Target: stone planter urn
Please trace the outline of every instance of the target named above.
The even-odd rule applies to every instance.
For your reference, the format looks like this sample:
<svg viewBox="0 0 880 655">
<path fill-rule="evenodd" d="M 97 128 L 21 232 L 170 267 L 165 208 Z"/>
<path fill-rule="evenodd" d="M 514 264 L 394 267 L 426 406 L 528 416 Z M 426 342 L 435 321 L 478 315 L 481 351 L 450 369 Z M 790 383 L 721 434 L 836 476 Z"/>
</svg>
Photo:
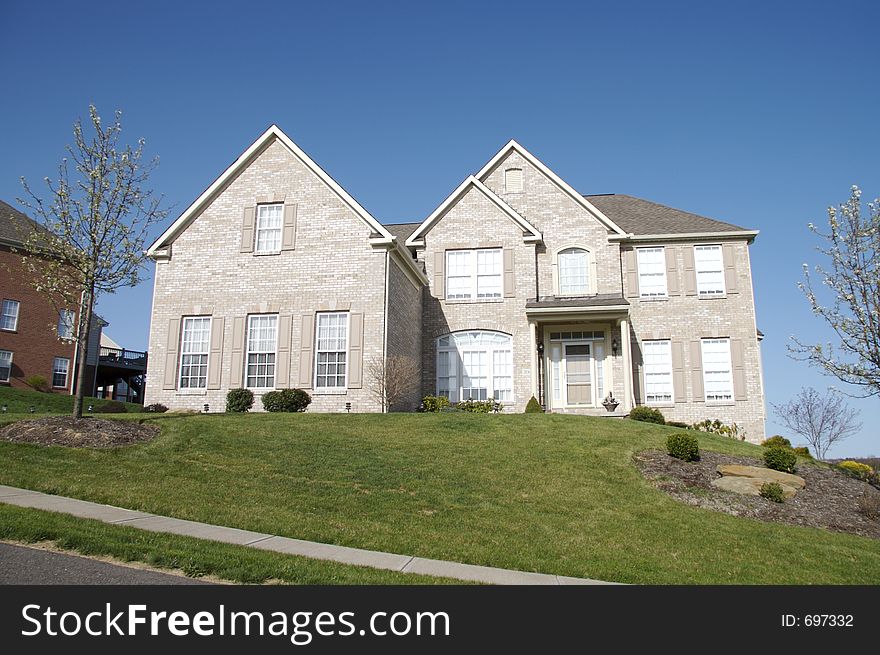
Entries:
<svg viewBox="0 0 880 655">
<path fill-rule="evenodd" d="M 604 399 L 602 403 L 605 408 L 608 412 L 614 412 L 619 405 L 619 401 L 614 398 L 610 392 L 609 392 L 608 396 Z"/>
</svg>

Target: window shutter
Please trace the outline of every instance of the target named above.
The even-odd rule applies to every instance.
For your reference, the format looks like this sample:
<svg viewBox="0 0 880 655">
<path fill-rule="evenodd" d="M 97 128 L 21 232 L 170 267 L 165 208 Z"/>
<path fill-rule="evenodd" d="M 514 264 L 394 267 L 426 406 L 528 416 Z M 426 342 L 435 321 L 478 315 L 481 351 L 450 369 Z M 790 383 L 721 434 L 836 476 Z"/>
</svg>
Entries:
<svg viewBox="0 0 880 655">
<path fill-rule="evenodd" d="M 243 377 L 244 363 L 243 359 L 246 334 L 246 317 L 235 317 L 233 320 L 233 338 L 231 354 L 231 360 L 229 376 L 229 388 L 239 388 L 243 386 Z"/>
<path fill-rule="evenodd" d="M 702 359 L 701 340 L 694 340 L 690 342 L 690 364 L 693 402 L 705 402 L 705 395 L 703 382 Z"/>
<path fill-rule="evenodd" d="M 588 253 L 589 265 L 589 282 L 588 286 L 590 294 L 598 294 L 598 264 L 593 253 Z"/>
<path fill-rule="evenodd" d="M 671 342 L 672 366 L 674 403 L 684 403 L 686 400 L 684 360 L 683 346 L 682 342 L 678 341 Z"/>
<path fill-rule="evenodd" d="M 175 389 L 177 385 L 178 363 L 178 352 L 180 336 L 180 327 L 181 319 L 169 319 L 166 347 L 165 365 L 163 383 L 163 389 Z"/>
<path fill-rule="evenodd" d="M 508 248 L 503 248 L 503 291 L 504 297 L 515 297 L 515 292 L 514 257 L 514 253 L 512 249 Z"/>
<path fill-rule="evenodd" d="M 434 253 L 434 293 L 437 298 L 441 299 L 445 298 L 445 251 L 443 251 Z"/>
<path fill-rule="evenodd" d="M 698 295 L 697 294 L 694 256 L 694 249 L 690 246 L 683 247 L 684 263 L 684 289 L 685 295 L 692 296 Z"/>
<path fill-rule="evenodd" d="M 363 331 L 364 315 L 361 313 L 351 313 L 349 319 L 349 365 L 348 388 L 362 388 L 363 357 Z"/>
<path fill-rule="evenodd" d="M 633 400 L 636 406 L 643 403 L 644 359 L 642 349 L 637 341 L 632 340 L 630 335 L 628 334 L 621 338 L 631 338 L 630 347 L 632 355 L 632 360 L 631 364 L 634 370 L 626 371 L 625 374 L 631 376 L 632 382 Z"/>
<path fill-rule="evenodd" d="M 210 349 L 208 366 L 207 389 L 212 390 L 220 389 L 221 385 L 222 355 L 225 322 L 224 318 L 213 317 L 211 323 Z"/>
<path fill-rule="evenodd" d="M 624 251 L 625 258 L 626 280 L 626 297 L 639 297 L 638 278 L 638 274 L 636 264 L 636 257 L 634 249 L 628 249 Z"/>
<path fill-rule="evenodd" d="M 680 289 L 678 271 L 677 256 L 679 248 L 668 246 L 664 249 L 666 262 L 667 290 L 669 296 L 680 294 Z"/>
<path fill-rule="evenodd" d="M 315 312 L 302 314 L 301 321 L 299 372 L 299 387 L 305 389 L 310 389 L 313 385 L 312 375 L 313 367 L 314 328 L 315 318 Z"/>
<path fill-rule="evenodd" d="M 253 252 L 254 248 L 255 224 L 256 206 L 245 207 L 243 218 L 241 232 L 241 241 L 240 252 L 245 253 Z"/>
<path fill-rule="evenodd" d="M 281 250 L 295 250 L 297 211 L 297 204 L 285 204 L 283 210 L 283 225 Z"/>
<path fill-rule="evenodd" d="M 738 293 L 738 282 L 736 266 L 736 256 L 734 246 L 730 244 L 726 244 L 722 246 L 723 255 L 725 288 L 727 294 Z"/>
<path fill-rule="evenodd" d="M 743 342 L 739 339 L 732 339 L 730 342 L 732 366 L 732 371 L 734 391 L 734 399 L 737 401 L 746 400 L 747 398 Z"/>
<path fill-rule="evenodd" d="M 290 353 L 291 331 L 291 316 L 287 315 L 280 315 L 278 321 L 278 335 L 275 380 L 275 387 L 281 389 L 289 387 L 290 377 Z"/>
</svg>

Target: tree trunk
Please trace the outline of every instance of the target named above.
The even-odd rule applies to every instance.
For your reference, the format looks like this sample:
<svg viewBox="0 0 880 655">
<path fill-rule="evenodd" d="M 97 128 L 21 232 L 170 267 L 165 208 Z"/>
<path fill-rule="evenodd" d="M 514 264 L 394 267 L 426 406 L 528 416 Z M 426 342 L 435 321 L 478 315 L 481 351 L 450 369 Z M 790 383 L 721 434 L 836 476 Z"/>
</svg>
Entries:
<svg viewBox="0 0 880 655">
<path fill-rule="evenodd" d="M 80 317 L 77 334 L 77 352 L 78 356 L 76 378 L 76 387 L 72 415 L 76 420 L 82 418 L 85 386 L 86 369 L 88 356 L 88 347 L 93 309 L 93 288 L 84 291 L 81 297 L 79 316 Z"/>
</svg>

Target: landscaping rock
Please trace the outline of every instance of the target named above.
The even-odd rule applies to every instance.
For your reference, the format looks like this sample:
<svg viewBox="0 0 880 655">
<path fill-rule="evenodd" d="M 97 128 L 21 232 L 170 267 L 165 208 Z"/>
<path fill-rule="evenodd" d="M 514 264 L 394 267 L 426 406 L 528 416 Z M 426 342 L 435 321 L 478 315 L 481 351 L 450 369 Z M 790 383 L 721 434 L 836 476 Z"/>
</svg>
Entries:
<svg viewBox="0 0 880 655">
<path fill-rule="evenodd" d="M 799 476 L 762 467 L 731 464 L 717 465 L 717 470 L 722 476 L 731 477 L 753 478 L 766 482 L 776 482 L 782 485 L 791 487 L 795 489 L 803 489 L 806 485 L 805 479 Z"/>
<path fill-rule="evenodd" d="M 718 478 L 710 483 L 712 486 L 722 490 L 741 494 L 759 496 L 761 488 L 768 481 L 757 478 L 732 476 Z M 795 488 L 788 485 L 779 483 L 783 491 L 783 494 L 786 499 L 793 498 L 797 491 Z"/>
</svg>

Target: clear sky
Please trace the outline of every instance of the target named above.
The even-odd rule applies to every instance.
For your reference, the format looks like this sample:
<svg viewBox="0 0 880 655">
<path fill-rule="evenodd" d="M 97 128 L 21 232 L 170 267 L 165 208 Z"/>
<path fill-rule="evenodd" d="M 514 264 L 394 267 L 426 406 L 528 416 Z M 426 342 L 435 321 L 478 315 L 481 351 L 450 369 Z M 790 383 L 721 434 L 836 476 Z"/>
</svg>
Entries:
<svg viewBox="0 0 880 655">
<path fill-rule="evenodd" d="M 121 107 L 127 138 L 146 137 L 149 152 L 162 158 L 153 182 L 179 213 L 271 123 L 277 123 L 376 217 L 385 222 L 421 221 L 467 175 L 477 170 L 509 139 L 514 137 L 582 193 L 627 193 L 762 231 L 751 251 L 759 327 L 767 334 L 763 347 L 767 401 L 781 403 L 807 384 L 823 389 L 833 382 L 785 356 L 790 333 L 810 340 L 828 336 L 796 288 L 803 262 L 816 260 L 807 223 L 825 221 L 825 207 L 845 201 L 854 182 L 871 198 L 880 195 L 878 109 L 879 103 L 877 30 L 880 2 L 516 2 L 186 2 L 31 2 L 0 0 L 0 197 L 14 205 L 22 174 L 34 182 L 53 173 L 71 136 L 71 124 L 93 101 L 105 117 Z M 127 348 L 146 348 L 151 297 L 150 282 L 99 301 L 99 312 L 111 323 L 107 333 Z M 864 431 L 831 454 L 880 454 L 880 399 L 850 401 L 862 411 Z M 782 430 L 769 415 L 768 435 Z"/>
</svg>

